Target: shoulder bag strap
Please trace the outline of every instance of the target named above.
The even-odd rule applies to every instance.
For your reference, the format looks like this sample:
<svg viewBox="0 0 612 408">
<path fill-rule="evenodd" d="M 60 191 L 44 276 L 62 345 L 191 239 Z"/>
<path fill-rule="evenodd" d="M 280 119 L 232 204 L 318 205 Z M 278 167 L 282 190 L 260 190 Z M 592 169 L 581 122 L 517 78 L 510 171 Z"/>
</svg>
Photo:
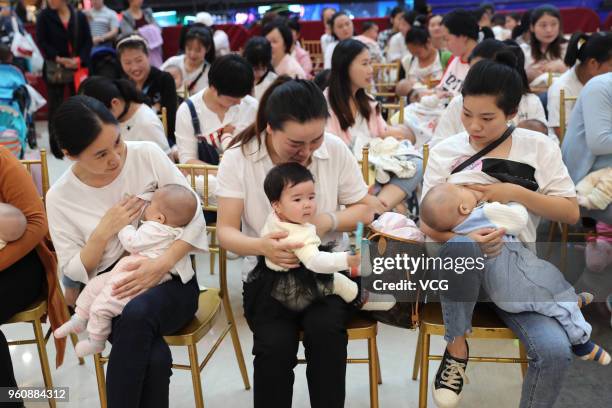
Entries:
<svg viewBox="0 0 612 408">
<path fill-rule="evenodd" d="M 194 129 L 194 132 L 196 137 L 200 137 L 201 135 L 201 131 L 200 122 L 196 112 L 195 107 L 192 100 L 188 97 L 185 101 L 189 109 L 191 117 L 192 125 Z"/>
<path fill-rule="evenodd" d="M 482 157 L 490 152 L 497 147 L 502 143 L 512 134 L 515 129 L 515 125 L 510 125 L 502 135 L 502 136 L 463 162 L 452 171 L 451 174 L 455 174 L 461 171 Z"/>
</svg>

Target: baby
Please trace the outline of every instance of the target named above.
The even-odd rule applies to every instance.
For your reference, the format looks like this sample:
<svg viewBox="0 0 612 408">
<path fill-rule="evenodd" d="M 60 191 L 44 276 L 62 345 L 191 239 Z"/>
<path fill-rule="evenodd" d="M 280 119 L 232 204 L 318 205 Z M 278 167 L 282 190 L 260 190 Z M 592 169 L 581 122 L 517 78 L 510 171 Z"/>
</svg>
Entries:
<svg viewBox="0 0 612 408">
<path fill-rule="evenodd" d="M 27 220 L 21 211 L 10 204 L 0 203 L 0 251 L 10 242 L 15 241 L 22 237 L 25 232 L 27 224 Z"/>
<path fill-rule="evenodd" d="M 462 186 L 445 183 L 432 188 L 423 199 L 421 205 L 421 219 L 430 227 L 439 232 L 453 231 L 458 234 L 465 235 L 482 228 L 503 228 L 506 233 L 501 252 L 495 258 L 486 258 L 483 284 L 492 301 L 500 308 L 510 313 L 533 312 L 556 318 L 565 330 L 572 345 L 572 351 L 583 360 L 593 360 L 603 365 L 609 364 L 611 359 L 609 354 L 602 348 L 590 340 L 591 329 L 579 309 L 592 301 L 593 295 L 586 293 L 576 294 L 573 288 L 554 265 L 539 258 L 516 238 L 527 225 L 528 213 L 525 207 L 517 203 L 501 204 L 496 202 L 477 205 L 483 194 Z"/>
<path fill-rule="evenodd" d="M 612 167 L 608 167 L 593 172 L 589 174 L 576 185 L 578 204 L 583 207 L 593 210 L 605 210 L 612 201 Z"/>
<path fill-rule="evenodd" d="M 170 64 L 164 68 L 164 71 L 170 73 L 170 74 L 173 78 L 175 83 L 175 87 L 177 91 L 182 91 L 183 83 L 183 75 L 182 71 L 180 67 L 176 65 Z"/>
<path fill-rule="evenodd" d="M 124 307 L 134 296 L 118 299 L 112 295 L 113 285 L 129 275 L 128 265 L 144 257 L 153 259 L 163 254 L 181 234 L 184 228 L 192 219 L 196 211 L 197 201 L 193 192 L 186 187 L 176 184 L 170 184 L 157 189 L 153 195 L 150 203 L 144 211 L 144 220 L 138 229 L 131 225 L 126 226 L 119 232 L 118 237 L 123 246 L 131 255 L 121 259 L 110 272 L 98 275 L 87 284 L 76 303 L 76 312 L 68 322 L 54 331 L 55 338 L 62 338 L 71 333 L 81 333 L 86 327 L 89 335 L 88 340 L 81 341 L 75 346 L 76 353 L 79 357 L 100 352 L 104 349 L 106 340 L 110 334 L 112 318 L 121 314 Z M 183 257 L 170 272 L 174 274 L 191 267 L 188 257 Z M 169 272 L 161 279 L 160 284 L 171 279 Z"/>
<path fill-rule="evenodd" d="M 518 123 L 517 127 L 526 129 L 542 133 L 545 135 L 548 135 L 548 127 L 541 121 L 537 119 L 527 119 Z"/>
<path fill-rule="evenodd" d="M 268 174 L 264 182 L 264 189 L 273 209 L 261 231 L 262 237 L 273 232 L 285 231 L 290 234 L 280 242 L 303 243 L 303 247 L 292 250 L 303 266 L 288 271 L 265 257 L 265 266 L 261 265 L 264 270 L 257 268 L 260 274 L 267 270 L 273 278 L 273 282 L 271 295 L 292 311 L 300 311 L 321 297 L 334 294 L 340 296 L 344 301 L 364 310 L 389 310 L 395 303 L 392 296 L 374 294 L 364 290 L 360 291 L 357 284 L 339 271 L 345 271 L 360 266 L 360 255 L 347 252 L 327 252 L 319 251 L 320 239 L 317 235 L 315 226 L 308 222 L 317 214 L 314 179 L 309 170 L 297 163 L 287 163 L 274 167 Z M 257 275 L 249 278 L 256 279 Z"/>
</svg>

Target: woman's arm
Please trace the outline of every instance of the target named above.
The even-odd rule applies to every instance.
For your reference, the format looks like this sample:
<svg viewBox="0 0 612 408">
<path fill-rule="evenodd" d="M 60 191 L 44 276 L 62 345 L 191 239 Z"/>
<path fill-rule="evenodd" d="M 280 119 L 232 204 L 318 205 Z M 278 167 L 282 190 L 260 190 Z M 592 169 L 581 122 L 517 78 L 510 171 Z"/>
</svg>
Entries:
<svg viewBox="0 0 612 408">
<path fill-rule="evenodd" d="M 497 201 L 503 204 L 514 201 L 524 205 L 532 213 L 553 221 L 563 222 L 569 224 L 575 224 L 580 219 L 580 211 L 575 197 L 564 197 L 548 195 L 532 191 L 512 183 L 496 183 L 488 185 L 471 185 L 470 188 L 483 193 L 482 201 Z"/>
<path fill-rule="evenodd" d="M 173 77 L 168 73 L 163 71 L 161 72 L 160 99 L 161 106 L 166 108 L 167 114 L 167 136 L 170 146 L 174 145 L 176 143 L 175 130 L 175 126 L 177 118 L 177 96 L 175 84 Z"/>
<path fill-rule="evenodd" d="M 180 163 L 197 164 L 205 164 L 198 158 L 198 142 L 195 136 L 195 131 L 193 127 L 191 115 L 188 107 L 186 103 L 183 103 L 179 108 L 176 115 L 176 122 L 175 129 L 176 143 L 178 150 Z"/>
<path fill-rule="evenodd" d="M 453 238 L 456 234 L 450 231 L 444 232 L 440 232 L 431 228 L 421 219 L 419 223 L 419 227 L 424 234 L 434 240 L 434 241 L 443 243 Z"/>
<path fill-rule="evenodd" d="M 14 206 L 22 212 L 27 221 L 26 231 L 20 239 L 9 243 L 0 253 L 0 271 L 4 270 L 25 256 L 38 245 L 47 233 L 48 227 L 43 204 L 30 175 L 25 168 L 8 150 L 0 148 L 0 200 Z"/>
<path fill-rule="evenodd" d="M 55 61 L 55 59 L 59 54 L 59 50 L 57 50 L 52 42 L 53 40 L 53 36 L 49 35 L 49 21 L 48 14 L 52 11 L 45 9 L 40 14 L 37 20 L 36 27 L 36 41 L 45 59 Z"/>
<path fill-rule="evenodd" d="M 596 78 L 596 82 L 587 84 L 580 96 L 582 100 L 586 139 L 587 146 L 595 156 L 612 154 L 612 91 L 609 85 L 612 81 L 606 81 Z"/>
<path fill-rule="evenodd" d="M 84 13 L 77 10 L 77 15 L 75 16 L 79 21 L 78 34 L 80 38 L 77 39 L 79 46 L 78 54 L 80 59 L 81 67 L 88 67 L 90 59 L 91 51 L 93 44 L 89 23 L 87 18 Z"/>
</svg>

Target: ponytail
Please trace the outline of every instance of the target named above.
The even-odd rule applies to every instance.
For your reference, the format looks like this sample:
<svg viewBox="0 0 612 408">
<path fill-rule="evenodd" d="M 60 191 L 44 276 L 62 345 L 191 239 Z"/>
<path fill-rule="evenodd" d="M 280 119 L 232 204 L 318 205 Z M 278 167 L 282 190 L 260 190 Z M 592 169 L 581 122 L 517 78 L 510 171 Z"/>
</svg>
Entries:
<svg viewBox="0 0 612 408">
<path fill-rule="evenodd" d="M 294 79 L 284 75 L 277 78 L 264 93 L 260 101 L 255 122 L 244 130 L 233 139 L 228 148 L 240 145 L 245 153 L 244 146 L 256 138 L 260 147 L 262 143 L 262 136 L 268 125 L 274 130 L 281 130 L 287 121 L 294 121 L 302 124 L 308 121 L 318 119 L 326 119 L 329 115 L 326 100 L 321 90 L 311 81 Z"/>
<path fill-rule="evenodd" d="M 576 62 L 584 63 L 591 59 L 595 59 L 600 64 L 612 59 L 612 33 L 608 32 L 601 32 L 590 35 L 580 32 L 575 32 L 570 38 L 564 62 L 569 67 L 575 66 Z"/>
<path fill-rule="evenodd" d="M 80 86 L 78 92 L 79 94 L 88 96 L 96 99 L 103 103 L 106 107 L 110 109 L 112 100 L 116 98 L 122 100 L 126 103 L 126 107 L 133 103 L 145 103 L 145 97 L 135 86 L 132 82 L 126 79 L 111 79 L 99 76 L 93 76 L 85 80 Z"/>
</svg>

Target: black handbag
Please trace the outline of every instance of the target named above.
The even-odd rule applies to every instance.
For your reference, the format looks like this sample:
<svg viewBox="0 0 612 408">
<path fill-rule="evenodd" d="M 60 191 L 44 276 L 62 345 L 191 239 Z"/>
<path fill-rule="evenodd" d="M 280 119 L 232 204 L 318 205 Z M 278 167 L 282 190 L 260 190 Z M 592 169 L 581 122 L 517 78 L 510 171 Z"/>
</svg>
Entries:
<svg viewBox="0 0 612 408">
<path fill-rule="evenodd" d="M 220 159 L 219 153 L 216 148 L 208 143 L 201 133 L 200 122 L 196 112 L 195 107 L 192 101 L 188 97 L 185 101 L 189 109 L 194 130 L 194 134 L 198 141 L 198 159 L 208 164 L 213 165 L 219 165 Z"/>
</svg>

